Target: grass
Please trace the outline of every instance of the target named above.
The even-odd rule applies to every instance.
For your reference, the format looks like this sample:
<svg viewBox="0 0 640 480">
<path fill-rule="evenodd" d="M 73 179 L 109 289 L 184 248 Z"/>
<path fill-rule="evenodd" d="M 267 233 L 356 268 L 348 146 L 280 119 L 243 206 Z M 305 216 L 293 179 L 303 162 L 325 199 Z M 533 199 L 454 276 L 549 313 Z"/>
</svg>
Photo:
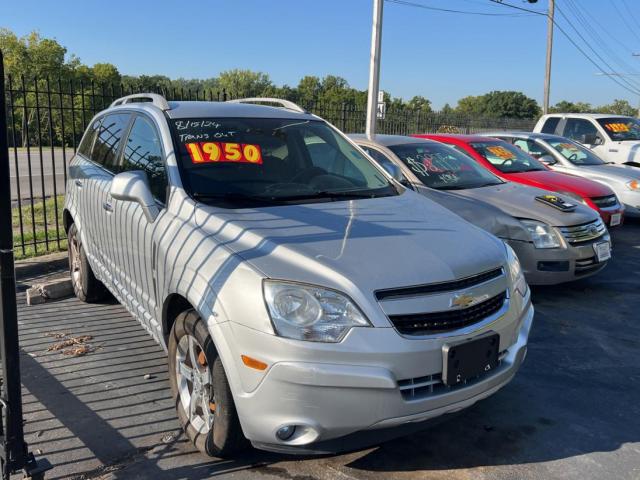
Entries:
<svg viewBox="0 0 640 480">
<path fill-rule="evenodd" d="M 64 199 L 63 195 L 34 202 L 32 209 L 30 202 L 22 201 L 21 210 L 16 207 L 12 208 L 12 215 L 14 251 L 16 260 L 67 250 L 67 243 L 63 225 L 62 214 Z M 23 238 L 20 232 L 20 218 L 22 218 L 23 232 Z M 56 200 L 57 205 L 58 231 L 56 228 Z M 25 245 L 23 251 L 22 244 L 22 239 Z M 46 231 L 45 228 L 45 211 L 46 215 Z M 58 232 L 61 240 L 58 242 Z M 48 238 L 48 248 L 46 242 Z"/>
</svg>

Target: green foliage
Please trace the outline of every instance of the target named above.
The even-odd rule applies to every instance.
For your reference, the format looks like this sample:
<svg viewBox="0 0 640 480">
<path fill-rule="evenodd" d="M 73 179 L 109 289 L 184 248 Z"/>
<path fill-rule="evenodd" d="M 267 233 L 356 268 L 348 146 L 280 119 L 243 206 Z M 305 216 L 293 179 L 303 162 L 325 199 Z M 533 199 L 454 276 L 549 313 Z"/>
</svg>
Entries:
<svg viewBox="0 0 640 480">
<path fill-rule="evenodd" d="M 638 112 L 638 108 L 632 106 L 627 100 L 617 99 L 611 104 L 599 107 L 597 111 L 600 113 L 616 114 L 620 115 L 633 116 L 637 116 Z"/>
<path fill-rule="evenodd" d="M 463 98 L 458 101 L 457 112 L 470 115 L 479 116 L 494 117 L 498 118 L 503 117 L 525 119 L 529 119 L 537 117 L 540 113 L 540 109 L 535 100 L 528 97 L 521 92 L 511 91 L 493 91 L 480 96 L 468 96 Z"/>
</svg>

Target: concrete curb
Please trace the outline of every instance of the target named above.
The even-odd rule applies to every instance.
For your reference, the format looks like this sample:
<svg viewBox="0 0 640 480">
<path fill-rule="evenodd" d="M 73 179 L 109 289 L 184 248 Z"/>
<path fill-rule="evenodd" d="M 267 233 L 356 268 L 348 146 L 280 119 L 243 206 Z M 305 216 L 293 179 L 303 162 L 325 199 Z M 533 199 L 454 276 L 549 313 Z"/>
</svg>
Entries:
<svg viewBox="0 0 640 480">
<path fill-rule="evenodd" d="M 21 280 L 25 279 L 63 271 L 68 269 L 68 263 L 67 252 L 59 252 L 29 259 L 21 260 L 15 262 L 15 271 L 17 280 Z"/>
</svg>

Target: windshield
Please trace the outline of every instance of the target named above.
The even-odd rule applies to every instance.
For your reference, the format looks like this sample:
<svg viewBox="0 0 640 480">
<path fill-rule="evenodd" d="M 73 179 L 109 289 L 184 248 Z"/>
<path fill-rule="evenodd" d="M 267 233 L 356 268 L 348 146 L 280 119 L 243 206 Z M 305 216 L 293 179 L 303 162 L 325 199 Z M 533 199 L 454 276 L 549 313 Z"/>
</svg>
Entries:
<svg viewBox="0 0 640 480">
<path fill-rule="evenodd" d="M 445 190 L 475 188 L 503 183 L 499 178 L 476 164 L 471 158 L 446 145 L 433 142 L 415 143 L 392 146 L 388 147 L 421 181 L 425 185 L 431 188 Z"/>
<path fill-rule="evenodd" d="M 503 173 L 517 173 L 533 171 L 541 171 L 546 170 L 543 164 L 517 147 L 504 141 L 496 141 L 474 142 L 470 144 L 473 148 L 496 168 Z"/>
<path fill-rule="evenodd" d="M 186 190 L 195 198 L 206 202 L 229 203 L 255 203 L 327 201 L 346 198 L 367 198 L 397 194 L 397 190 L 369 160 L 325 122 L 312 120 L 293 120 L 253 118 L 172 119 L 171 124 L 178 147 L 180 168 Z"/>
<path fill-rule="evenodd" d="M 619 141 L 640 140 L 640 122 L 638 119 L 629 117 L 627 118 L 617 118 L 602 118 L 597 120 L 599 124 L 603 127 L 608 136 L 615 141 Z"/>
<path fill-rule="evenodd" d="M 547 143 L 573 164 L 578 166 L 597 165 L 602 165 L 606 163 L 590 150 L 572 141 L 564 139 L 566 140 L 547 140 Z"/>
</svg>

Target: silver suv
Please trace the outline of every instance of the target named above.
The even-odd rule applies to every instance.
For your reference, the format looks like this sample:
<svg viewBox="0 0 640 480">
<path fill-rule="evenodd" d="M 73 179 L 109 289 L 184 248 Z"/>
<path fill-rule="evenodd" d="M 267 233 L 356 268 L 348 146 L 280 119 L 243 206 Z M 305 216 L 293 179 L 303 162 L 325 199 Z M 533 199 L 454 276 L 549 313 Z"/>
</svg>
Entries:
<svg viewBox="0 0 640 480">
<path fill-rule="evenodd" d="M 122 97 L 93 119 L 70 166 L 64 216 L 70 244 L 69 259 L 75 292 L 81 300 L 96 301 L 109 290 L 168 352 L 170 381 L 180 422 L 197 448 L 208 455 L 230 455 L 248 442 L 271 451 L 330 452 L 370 443 L 417 428 L 415 423 L 461 409 L 497 391 L 512 378 L 523 361 L 533 314 L 529 290 L 514 252 L 502 242 L 414 192 L 403 187 L 333 126 L 289 102 L 271 99 L 248 99 L 232 103 L 170 102 L 152 93 Z M 278 109 L 254 103 L 278 103 Z"/>
</svg>

